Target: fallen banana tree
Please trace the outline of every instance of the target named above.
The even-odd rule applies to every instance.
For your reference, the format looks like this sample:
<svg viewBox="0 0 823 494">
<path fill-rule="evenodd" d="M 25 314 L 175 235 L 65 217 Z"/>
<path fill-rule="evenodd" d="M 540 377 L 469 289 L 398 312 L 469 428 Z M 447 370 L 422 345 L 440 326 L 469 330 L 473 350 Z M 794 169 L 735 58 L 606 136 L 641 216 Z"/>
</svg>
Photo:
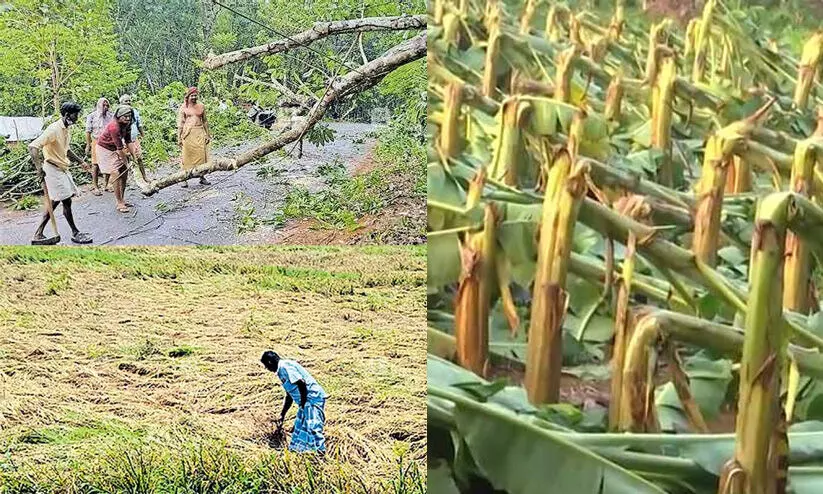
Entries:
<svg viewBox="0 0 823 494">
<path fill-rule="evenodd" d="M 806 53 L 802 62 L 765 43 L 754 25 L 723 2 L 709 2 L 682 36 L 675 22 L 638 22 L 638 13 L 618 2 L 608 17 L 557 4 L 437 1 L 440 22 L 430 26 L 430 121 L 432 133 L 428 181 L 429 279 L 429 352 L 460 362 L 461 335 L 482 328 L 481 376 L 505 376 L 524 387 L 461 377 L 443 389 L 430 374 L 429 422 L 451 443 L 430 473 L 462 492 L 536 493 L 547 481 L 571 492 L 678 492 L 705 493 L 813 492 L 823 484 L 820 469 L 803 463 L 808 444 L 792 428 L 814 427 L 823 366 L 820 310 L 816 289 L 823 211 L 819 206 L 821 165 L 814 119 L 806 108 L 819 84 L 805 67 L 815 61 Z M 483 251 L 487 266 L 482 318 L 470 325 L 454 316 L 456 282 L 471 275 L 460 249 L 471 239 L 494 229 L 494 246 Z M 710 466 L 691 449 L 720 442 Z M 499 457 L 537 455 L 540 467 L 526 459 L 492 462 L 491 450 Z M 786 90 L 810 90 L 804 106 Z M 586 482 L 545 465 L 555 465 L 582 473 Z M 643 434 L 599 435 L 603 430 L 636 431 Z M 576 460 L 554 460 L 557 450 Z"/>
</svg>

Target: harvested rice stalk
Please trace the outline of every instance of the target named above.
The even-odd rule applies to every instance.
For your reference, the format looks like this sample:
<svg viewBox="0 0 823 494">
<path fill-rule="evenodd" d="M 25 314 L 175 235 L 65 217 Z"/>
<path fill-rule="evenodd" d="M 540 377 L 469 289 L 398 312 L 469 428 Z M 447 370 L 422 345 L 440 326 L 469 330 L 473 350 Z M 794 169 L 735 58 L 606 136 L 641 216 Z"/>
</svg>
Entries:
<svg viewBox="0 0 823 494">
<path fill-rule="evenodd" d="M 795 90 L 793 101 L 800 108 L 806 108 L 812 87 L 823 60 L 823 31 L 817 31 L 804 45 L 798 68 L 798 80 Z"/>
<path fill-rule="evenodd" d="M 651 143 L 653 148 L 661 150 L 663 155 L 657 176 L 658 183 L 668 187 L 674 187 L 674 173 L 671 155 L 671 128 L 674 91 L 674 84 L 677 76 L 675 62 L 672 57 L 664 57 L 652 89 L 652 134 Z"/>
<path fill-rule="evenodd" d="M 440 141 L 439 145 L 445 157 L 452 158 L 456 156 L 461 152 L 463 145 L 463 139 L 461 129 L 460 130 L 463 98 L 463 84 L 460 82 L 453 82 L 448 84 L 444 92 L 444 98 L 443 102 L 444 110 L 444 117 L 440 132 Z"/>
<path fill-rule="evenodd" d="M 489 166 L 489 178 L 502 181 L 508 185 L 516 186 L 519 171 L 518 164 L 522 146 L 522 127 L 524 120 L 524 116 L 531 108 L 531 103 L 517 99 L 511 99 L 506 101 L 500 111 L 501 126 L 492 160 Z"/>
<path fill-rule="evenodd" d="M 455 300 L 455 331 L 457 364 L 481 376 L 485 375 L 485 368 L 488 357 L 488 332 L 489 310 L 495 251 L 495 232 L 496 214 L 492 205 L 488 204 L 485 209 L 483 232 L 467 234 L 461 247 L 461 260 L 462 268 L 458 291 Z"/>
<path fill-rule="evenodd" d="M 559 151 L 554 158 L 547 183 L 539 236 L 539 244 L 528 343 L 526 372 L 524 384 L 531 403 L 556 403 L 559 397 L 562 356 L 562 325 L 567 303 L 567 295 L 565 288 L 567 270 L 578 209 L 586 188 L 586 166 L 577 163 L 577 142 L 582 132 L 582 113 L 578 113 L 572 125 L 568 147 Z"/>
<path fill-rule="evenodd" d="M 696 29 L 695 37 L 694 52 L 695 56 L 692 73 L 692 82 L 697 83 L 702 82 L 705 70 L 706 60 L 706 52 L 711 32 L 713 11 L 716 3 L 716 0 L 708 0 L 705 5 L 700 22 Z"/>
<path fill-rule="evenodd" d="M 745 493 L 760 494 L 770 492 L 769 482 L 777 478 L 777 472 L 767 459 L 772 432 L 778 426 L 779 414 L 780 372 L 786 351 L 788 338 L 782 324 L 783 259 L 786 227 L 791 196 L 784 194 L 774 194 L 763 199 L 758 208 L 752 241 L 748 299 L 743 350 L 742 355 L 736 425 L 735 460 L 741 469 Z"/>
<path fill-rule="evenodd" d="M 807 314 L 811 308 L 809 296 L 809 284 L 811 280 L 811 255 L 809 247 L 800 237 L 790 230 L 786 235 L 784 270 L 784 281 L 783 304 L 784 309 Z M 794 154 L 791 175 L 791 190 L 806 197 L 814 197 L 814 170 L 818 160 L 818 147 L 821 143 L 821 138 L 813 137 L 797 143 Z"/>
</svg>

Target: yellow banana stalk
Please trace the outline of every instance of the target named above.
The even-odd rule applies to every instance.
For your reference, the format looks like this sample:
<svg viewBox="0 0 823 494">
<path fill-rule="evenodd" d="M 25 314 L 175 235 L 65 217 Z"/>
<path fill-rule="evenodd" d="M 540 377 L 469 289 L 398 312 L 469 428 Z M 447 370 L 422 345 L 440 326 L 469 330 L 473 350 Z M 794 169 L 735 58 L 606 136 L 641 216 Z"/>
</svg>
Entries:
<svg viewBox="0 0 823 494">
<path fill-rule="evenodd" d="M 657 182 L 671 188 L 674 184 L 674 173 L 671 155 L 671 127 L 674 92 L 674 86 L 676 78 L 676 66 L 673 57 L 665 57 L 662 61 L 652 89 L 652 134 L 651 143 L 653 148 L 658 149 L 664 154 L 658 171 Z"/>
<path fill-rule="evenodd" d="M 452 82 L 445 88 L 443 101 L 444 111 L 444 118 L 440 130 L 440 140 L 439 145 L 445 157 L 452 158 L 456 156 L 460 153 L 463 143 L 461 128 L 461 119 L 463 96 L 463 84 L 460 82 Z"/>
<path fill-rule="evenodd" d="M 496 3 L 492 3 L 486 18 L 486 23 L 489 34 L 486 49 L 484 70 L 482 88 L 482 92 L 484 96 L 491 98 L 495 96 L 497 74 L 496 73 L 496 65 L 499 58 L 500 40 L 500 13 Z"/>
<path fill-rule="evenodd" d="M 798 69 L 798 81 L 796 86 L 793 100 L 796 105 L 801 108 L 806 108 L 811 90 L 823 59 L 823 31 L 818 31 L 805 43 L 803 49 Z"/>
<path fill-rule="evenodd" d="M 461 259 L 462 269 L 455 304 L 455 335 L 457 364 L 481 376 L 485 375 L 488 356 L 488 329 L 490 300 L 495 253 L 495 232 L 496 216 L 494 207 L 490 204 L 486 206 L 484 218 L 484 228 L 482 232 L 468 234 L 461 247 Z"/>
<path fill-rule="evenodd" d="M 525 114 L 531 109 L 531 103 L 517 99 L 510 99 L 504 103 L 500 111 L 500 132 L 498 136 L 492 160 L 489 166 L 489 178 L 502 181 L 507 185 L 516 186 L 519 172 L 518 163 L 522 147 L 522 126 Z"/>
<path fill-rule="evenodd" d="M 711 33 L 712 21 L 713 13 L 716 2 L 715 0 L 708 0 L 705 5 L 700 22 L 696 29 L 694 50 L 695 54 L 694 62 L 692 72 L 692 82 L 697 83 L 702 82 L 705 70 L 706 62 L 706 51 Z"/>
<path fill-rule="evenodd" d="M 581 200 L 586 190 L 586 166 L 577 163 L 577 147 L 575 142 L 579 140 L 582 129 L 582 115 L 578 113 L 573 123 L 568 147 L 559 151 L 554 158 L 554 163 L 549 172 L 540 227 L 537 265 L 535 275 L 532 309 L 528 337 L 527 362 L 524 384 L 531 403 L 556 403 L 559 397 L 562 356 L 562 326 L 567 300 L 565 285 L 575 223 Z"/>
<path fill-rule="evenodd" d="M 809 294 L 810 274 L 812 269 L 810 247 L 793 232 L 789 231 L 786 236 L 784 271 L 784 281 L 783 304 L 784 309 L 806 314 L 811 308 Z M 798 142 L 794 152 L 791 176 L 791 190 L 806 197 L 814 197 L 814 170 L 818 162 L 818 149 L 823 142 L 817 136 Z"/>
</svg>

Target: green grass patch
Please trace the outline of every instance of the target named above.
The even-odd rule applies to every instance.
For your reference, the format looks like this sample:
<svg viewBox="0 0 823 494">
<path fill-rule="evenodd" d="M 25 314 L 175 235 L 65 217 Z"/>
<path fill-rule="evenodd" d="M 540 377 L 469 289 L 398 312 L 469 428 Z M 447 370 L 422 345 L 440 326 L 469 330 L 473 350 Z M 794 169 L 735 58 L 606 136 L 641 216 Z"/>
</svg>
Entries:
<svg viewBox="0 0 823 494">
<path fill-rule="evenodd" d="M 321 228 L 354 230 L 359 227 L 358 219 L 367 214 L 376 213 L 385 206 L 386 201 L 383 192 L 387 189 L 386 171 L 379 169 L 365 174 L 352 177 L 348 176 L 345 166 L 340 161 L 319 166 L 318 173 L 327 185 L 322 191 L 312 194 L 306 187 L 296 187 L 290 190 L 281 213 L 286 219 L 315 219 Z"/>
<path fill-rule="evenodd" d="M 401 450 L 397 451 L 396 468 L 389 479 L 361 478 L 356 471 L 330 457 L 320 458 L 313 455 L 286 455 L 276 452 L 248 459 L 219 442 L 192 443 L 161 449 L 149 442 L 125 441 L 117 446 L 86 453 L 85 461 L 74 461 L 65 468 L 44 467 L 33 463 L 19 463 L 12 460 L 10 455 L 0 455 L 0 494 L 40 493 L 53 494 L 69 492 L 81 494 L 114 493 L 132 493 L 149 494 L 160 493 L 193 494 L 198 493 L 257 494 L 297 493 L 316 494 L 422 494 L 426 492 L 426 475 L 416 463 L 405 460 Z"/>
<path fill-rule="evenodd" d="M 64 272 L 70 269 L 115 270 L 115 276 L 145 279 L 174 279 L 219 275 L 236 276 L 257 289 L 314 292 L 325 294 L 338 294 L 351 293 L 356 284 L 368 287 L 391 286 L 420 286 L 425 280 L 425 269 L 423 265 L 414 270 L 365 270 L 356 272 L 319 270 L 311 267 L 294 266 L 295 262 L 277 260 L 277 264 L 251 261 L 243 263 L 238 257 L 230 260 L 219 256 L 192 256 L 179 249 L 168 249 L 160 253 L 142 248 L 90 248 L 82 249 L 60 248 L 44 249 L 26 246 L 16 248 L 0 247 L 0 261 L 18 265 L 48 263 L 50 272 L 46 288 L 47 293 L 58 294 L 68 288 L 70 279 Z M 346 248 L 316 247 L 279 247 L 255 249 L 258 254 L 281 254 L 288 260 L 290 253 L 306 253 L 300 256 L 299 263 L 312 264 L 314 259 L 346 251 Z M 420 247 L 379 246 L 362 249 L 349 249 L 352 259 L 406 252 L 411 252 L 419 259 L 426 254 Z M 208 248 L 209 253 L 241 253 L 243 248 Z"/>
</svg>

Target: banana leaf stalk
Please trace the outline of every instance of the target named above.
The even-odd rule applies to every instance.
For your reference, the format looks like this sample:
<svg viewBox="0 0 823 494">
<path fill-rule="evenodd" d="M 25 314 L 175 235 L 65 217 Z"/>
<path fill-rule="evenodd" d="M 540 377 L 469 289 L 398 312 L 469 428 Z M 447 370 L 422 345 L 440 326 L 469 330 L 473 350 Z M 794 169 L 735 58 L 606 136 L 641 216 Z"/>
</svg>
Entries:
<svg viewBox="0 0 823 494">
<path fill-rule="evenodd" d="M 798 68 L 798 80 L 795 90 L 793 101 L 800 109 L 806 109 L 813 84 L 818 73 L 823 59 L 823 30 L 814 34 L 804 45 Z"/>
<path fill-rule="evenodd" d="M 559 16 L 559 9 L 556 4 L 552 4 L 547 14 L 545 29 L 545 37 L 553 43 L 559 42 L 561 34 L 560 35 Z"/>
<path fill-rule="evenodd" d="M 556 62 L 555 89 L 555 98 L 564 103 L 568 103 L 571 99 L 571 81 L 574 74 L 574 62 L 579 53 L 579 49 L 577 45 L 573 45 L 572 47 L 558 54 Z"/>
<path fill-rule="evenodd" d="M 531 23 L 535 13 L 536 7 L 536 0 L 527 0 L 520 22 L 520 34 L 529 34 L 531 27 Z"/>
<path fill-rule="evenodd" d="M 523 149 L 522 134 L 522 127 L 526 113 L 531 107 L 530 102 L 519 99 L 509 99 L 503 104 L 500 115 L 500 132 L 497 139 L 492 160 L 489 166 L 489 178 L 499 180 L 510 186 L 517 186 L 520 162 Z"/>
<path fill-rule="evenodd" d="M 726 176 L 731 159 L 734 143 L 726 140 L 718 133 L 709 138 L 706 145 L 701 178 L 697 186 L 696 194 L 698 199 L 697 209 L 695 215 L 695 225 L 692 248 L 697 258 L 711 266 L 716 265 L 716 256 L 718 245 L 724 191 L 726 186 Z"/>
<path fill-rule="evenodd" d="M 499 10 L 494 3 L 495 7 L 491 8 L 487 16 L 486 21 L 489 34 L 488 36 L 486 49 L 482 88 L 482 94 L 487 97 L 494 98 L 495 96 L 497 76 L 497 64 L 500 59 L 499 52 L 501 44 L 500 25 L 500 15 Z"/>
<path fill-rule="evenodd" d="M 671 188 L 674 183 L 674 173 L 671 155 L 671 134 L 672 112 L 674 92 L 674 83 L 676 79 L 676 67 L 674 59 L 670 57 L 664 57 L 657 72 L 652 91 L 652 132 L 651 143 L 652 147 L 661 151 L 663 155 L 658 171 L 657 182 Z"/>
<path fill-rule="evenodd" d="M 583 117 L 578 113 L 573 123 L 569 145 L 555 155 L 547 183 L 540 229 L 538 253 L 531 317 L 528 335 L 527 364 L 524 384 L 530 401 L 534 403 L 556 403 L 559 397 L 562 356 L 562 325 L 567 303 L 565 284 L 575 225 L 581 197 L 586 192 L 585 167 L 578 163 L 576 142 L 580 135 Z"/>
<path fill-rule="evenodd" d="M 786 235 L 783 304 L 785 309 L 806 314 L 811 308 L 811 301 L 809 295 L 809 291 L 811 268 L 811 252 L 806 242 L 802 241 L 798 235 L 790 231 Z M 813 137 L 802 141 L 796 146 L 792 168 L 791 187 L 792 191 L 805 197 L 813 197 L 814 175 L 814 170 L 817 163 L 819 139 Z"/>
<path fill-rule="evenodd" d="M 607 89 L 604 116 L 607 121 L 619 121 L 621 114 L 621 105 L 623 97 L 623 78 L 622 71 L 619 70 L 612 79 Z"/>
<path fill-rule="evenodd" d="M 740 155 L 734 155 L 728 167 L 725 188 L 725 194 L 738 194 L 750 192 L 752 189 L 752 171 L 749 161 Z"/>
<path fill-rule="evenodd" d="M 462 83 L 450 83 L 445 90 L 445 98 L 443 103 L 445 116 L 440 129 L 440 147 L 445 157 L 450 158 L 457 156 L 461 151 L 463 144 L 463 135 L 461 131 L 461 114 L 464 90 Z"/>
<path fill-rule="evenodd" d="M 702 16 L 696 28 L 694 54 L 694 61 L 692 71 L 692 82 L 697 83 L 702 82 L 704 75 L 706 63 L 706 51 L 711 34 L 712 20 L 715 4 L 715 0 L 708 0 L 705 5 Z"/>
<path fill-rule="evenodd" d="M 633 323 L 631 319 L 630 302 L 631 290 L 634 272 L 637 237 L 634 233 L 629 233 L 626 252 L 622 268 L 621 279 L 618 289 L 615 313 L 615 330 L 611 364 L 612 372 L 612 379 L 610 385 L 609 427 L 616 430 L 619 424 L 621 402 L 620 397 L 623 389 L 622 372 L 625 360 L 626 349 L 632 333 Z M 648 219 L 651 207 L 640 196 L 635 195 L 622 198 L 615 204 L 615 208 L 625 216 L 639 220 Z"/>
<path fill-rule="evenodd" d="M 485 374 L 488 357 L 488 333 L 490 297 L 494 282 L 494 269 L 496 217 L 493 205 L 489 204 L 485 209 L 483 232 L 469 234 L 461 247 L 461 258 L 462 270 L 455 302 L 455 324 L 456 360 L 459 365 L 481 376 Z"/>
<path fill-rule="evenodd" d="M 756 217 L 750 267 L 750 292 L 747 308 L 738 400 L 738 412 L 735 431 L 736 439 L 734 461 L 724 470 L 720 485 L 741 485 L 745 494 L 764 494 L 770 491 L 769 482 L 774 482 L 777 473 L 768 460 L 772 431 L 778 425 L 779 413 L 780 371 L 787 345 L 787 338 L 781 322 L 783 281 L 783 257 L 787 219 L 791 196 L 776 194 L 767 197 L 760 203 Z M 731 479 L 735 472 L 739 472 L 737 479 Z"/>
</svg>

